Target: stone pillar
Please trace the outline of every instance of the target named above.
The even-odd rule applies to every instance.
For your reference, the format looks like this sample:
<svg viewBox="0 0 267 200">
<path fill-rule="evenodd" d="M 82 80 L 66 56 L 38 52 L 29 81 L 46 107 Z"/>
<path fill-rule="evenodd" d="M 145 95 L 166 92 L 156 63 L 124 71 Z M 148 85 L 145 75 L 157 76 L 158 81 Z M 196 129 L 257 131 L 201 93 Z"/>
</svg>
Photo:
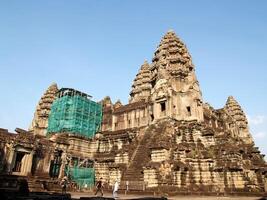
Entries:
<svg viewBox="0 0 267 200">
<path fill-rule="evenodd" d="M 168 116 L 173 117 L 174 117 L 173 106 L 173 100 L 170 96 L 168 103 L 169 101 L 169 109 L 168 113 L 169 111 Z"/>
<path fill-rule="evenodd" d="M 130 111 L 131 115 L 131 128 L 135 127 L 135 111 Z"/>
<path fill-rule="evenodd" d="M 31 152 L 27 157 L 27 162 L 26 175 L 30 174 L 31 172 L 32 165 L 34 153 L 33 149 Z"/>
<path fill-rule="evenodd" d="M 264 178 L 263 176 L 264 183 L 264 187 L 266 193 L 267 191 L 267 176 L 266 174 Z"/>
<path fill-rule="evenodd" d="M 154 118 L 155 120 L 160 118 L 160 113 L 159 109 L 160 111 L 160 107 L 159 103 L 155 102 L 157 103 L 154 103 Z"/>
<path fill-rule="evenodd" d="M 67 156 L 65 152 L 63 152 L 61 158 L 61 163 L 59 175 L 59 178 L 63 178 L 64 176 L 65 167 L 66 161 Z"/>
<path fill-rule="evenodd" d="M 37 169 L 38 171 L 42 171 L 44 172 L 49 173 L 51 161 L 52 160 L 54 159 L 54 155 L 53 151 L 50 150 L 40 162 L 40 164 L 39 164 Z"/>
<path fill-rule="evenodd" d="M 27 164 L 28 156 L 28 155 L 29 154 L 25 153 L 21 161 L 21 166 L 19 174 L 22 175 L 26 175 L 26 170 L 27 166 L 28 162 Z"/>
<path fill-rule="evenodd" d="M 127 128 L 128 128 L 128 113 L 127 112 L 123 114 L 124 116 L 124 127 Z"/>
<path fill-rule="evenodd" d="M 9 174 L 10 172 L 11 174 L 12 170 L 14 163 L 15 149 L 12 145 L 10 148 L 10 150 L 9 155 L 7 161 L 7 168 Z"/>
<path fill-rule="evenodd" d="M 115 131 L 115 123 L 117 123 L 117 121 L 116 116 L 112 115 L 112 131 Z"/>
</svg>

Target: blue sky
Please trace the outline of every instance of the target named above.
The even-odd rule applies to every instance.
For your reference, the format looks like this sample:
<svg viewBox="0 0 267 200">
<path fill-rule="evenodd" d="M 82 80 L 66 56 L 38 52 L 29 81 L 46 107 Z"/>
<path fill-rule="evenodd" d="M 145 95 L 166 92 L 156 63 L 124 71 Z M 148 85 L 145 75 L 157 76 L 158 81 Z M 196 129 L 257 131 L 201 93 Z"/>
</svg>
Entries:
<svg viewBox="0 0 267 200">
<path fill-rule="evenodd" d="M 203 95 L 204 101 L 208 102 L 215 108 L 223 107 L 229 95 L 233 95 L 240 104 L 249 117 L 251 131 L 257 145 L 263 153 L 267 154 L 267 108 L 266 104 L 267 88 L 267 1 L 232 0 L 218 1 L 158 1 L 142 0 L 128 1 L 80 0 L 74 1 L 58 0 L 36 1 L 24 0 L 4 1 L 0 0 L 0 88 L 1 92 L 0 105 L 0 127 L 7 128 L 12 131 L 17 127 L 27 129 L 32 119 L 35 108 L 42 94 L 51 83 L 55 82 L 61 87 L 72 87 L 92 95 L 96 101 L 109 94 L 114 102 L 118 99 L 127 104 L 131 84 L 141 64 L 146 60 L 151 61 L 154 52 L 162 37 L 169 29 L 173 29 L 176 33 L 186 44 L 193 58 Z"/>
</svg>

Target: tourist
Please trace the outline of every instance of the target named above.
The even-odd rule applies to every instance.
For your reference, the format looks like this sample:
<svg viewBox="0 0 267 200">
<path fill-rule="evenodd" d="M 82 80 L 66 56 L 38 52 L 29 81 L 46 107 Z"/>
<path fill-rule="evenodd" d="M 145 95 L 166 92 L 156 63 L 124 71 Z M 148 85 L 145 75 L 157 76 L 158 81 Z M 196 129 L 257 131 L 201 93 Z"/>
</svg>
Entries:
<svg viewBox="0 0 267 200">
<path fill-rule="evenodd" d="M 100 179 L 96 184 L 96 190 L 95 194 L 96 196 L 99 191 L 101 194 L 102 197 L 103 195 L 103 187 L 102 176 Z"/>
<path fill-rule="evenodd" d="M 62 194 L 66 194 L 66 192 L 68 181 L 66 176 L 64 177 L 63 178 L 61 182 L 62 192 Z"/>
<path fill-rule="evenodd" d="M 116 199 L 118 195 L 119 184 L 117 180 L 116 180 L 114 184 L 113 193 L 113 198 Z"/>
</svg>

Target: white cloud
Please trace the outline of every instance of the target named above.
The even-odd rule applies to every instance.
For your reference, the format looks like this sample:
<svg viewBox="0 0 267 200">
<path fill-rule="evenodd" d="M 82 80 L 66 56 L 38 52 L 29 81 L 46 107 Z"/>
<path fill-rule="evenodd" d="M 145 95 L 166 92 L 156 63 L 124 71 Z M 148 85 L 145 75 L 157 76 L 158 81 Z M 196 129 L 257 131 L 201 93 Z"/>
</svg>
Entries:
<svg viewBox="0 0 267 200">
<path fill-rule="evenodd" d="M 256 138 L 265 138 L 266 137 L 266 133 L 262 131 L 258 132 L 257 132 L 252 135 Z"/>
<path fill-rule="evenodd" d="M 256 125 L 263 124 L 264 122 L 267 118 L 266 116 L 260 115 L 253 116 L 247 115 L 247 118 L 250 125 Z"/>
</svg>

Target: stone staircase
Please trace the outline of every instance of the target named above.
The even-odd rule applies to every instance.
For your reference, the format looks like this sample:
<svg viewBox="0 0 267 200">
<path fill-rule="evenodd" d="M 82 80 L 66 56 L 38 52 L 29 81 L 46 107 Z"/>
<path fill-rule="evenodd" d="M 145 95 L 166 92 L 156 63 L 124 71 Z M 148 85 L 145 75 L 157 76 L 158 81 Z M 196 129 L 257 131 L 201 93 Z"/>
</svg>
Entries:
<svg viewBox="0 0 267 200">
<path fill-rule="evenodd" d="M 127 168 L 124 172 L 122 176 L 122 179 L 120 184 L 120 188 L 122 189 L 126 189 L 126 182 L 128 182 L 128 186 L 129 190 L 143 190 L 145 189 L 144 180 L 143 168 L 146 164 L 146 163 L 150 161 L 150 150 L 149 148 L 151 140 L 150 140 L 156 132 L 157 127 L 154 125 L 150 125 L 144 132 L 143 136 L 140 139 L 139 143 L 138 143 L 136 148 L 131 157 L 129 164 Z"/>
<path fill-rule="evenodd" d="M 46 176 L 28 176 L 27 179 L 29 190 L 31 192 L 61 192 L 62 189 L 61 188 L 60 183 L 59 185 L 58 180 L 52 180 L 50 177 Z"/>
</svg>

